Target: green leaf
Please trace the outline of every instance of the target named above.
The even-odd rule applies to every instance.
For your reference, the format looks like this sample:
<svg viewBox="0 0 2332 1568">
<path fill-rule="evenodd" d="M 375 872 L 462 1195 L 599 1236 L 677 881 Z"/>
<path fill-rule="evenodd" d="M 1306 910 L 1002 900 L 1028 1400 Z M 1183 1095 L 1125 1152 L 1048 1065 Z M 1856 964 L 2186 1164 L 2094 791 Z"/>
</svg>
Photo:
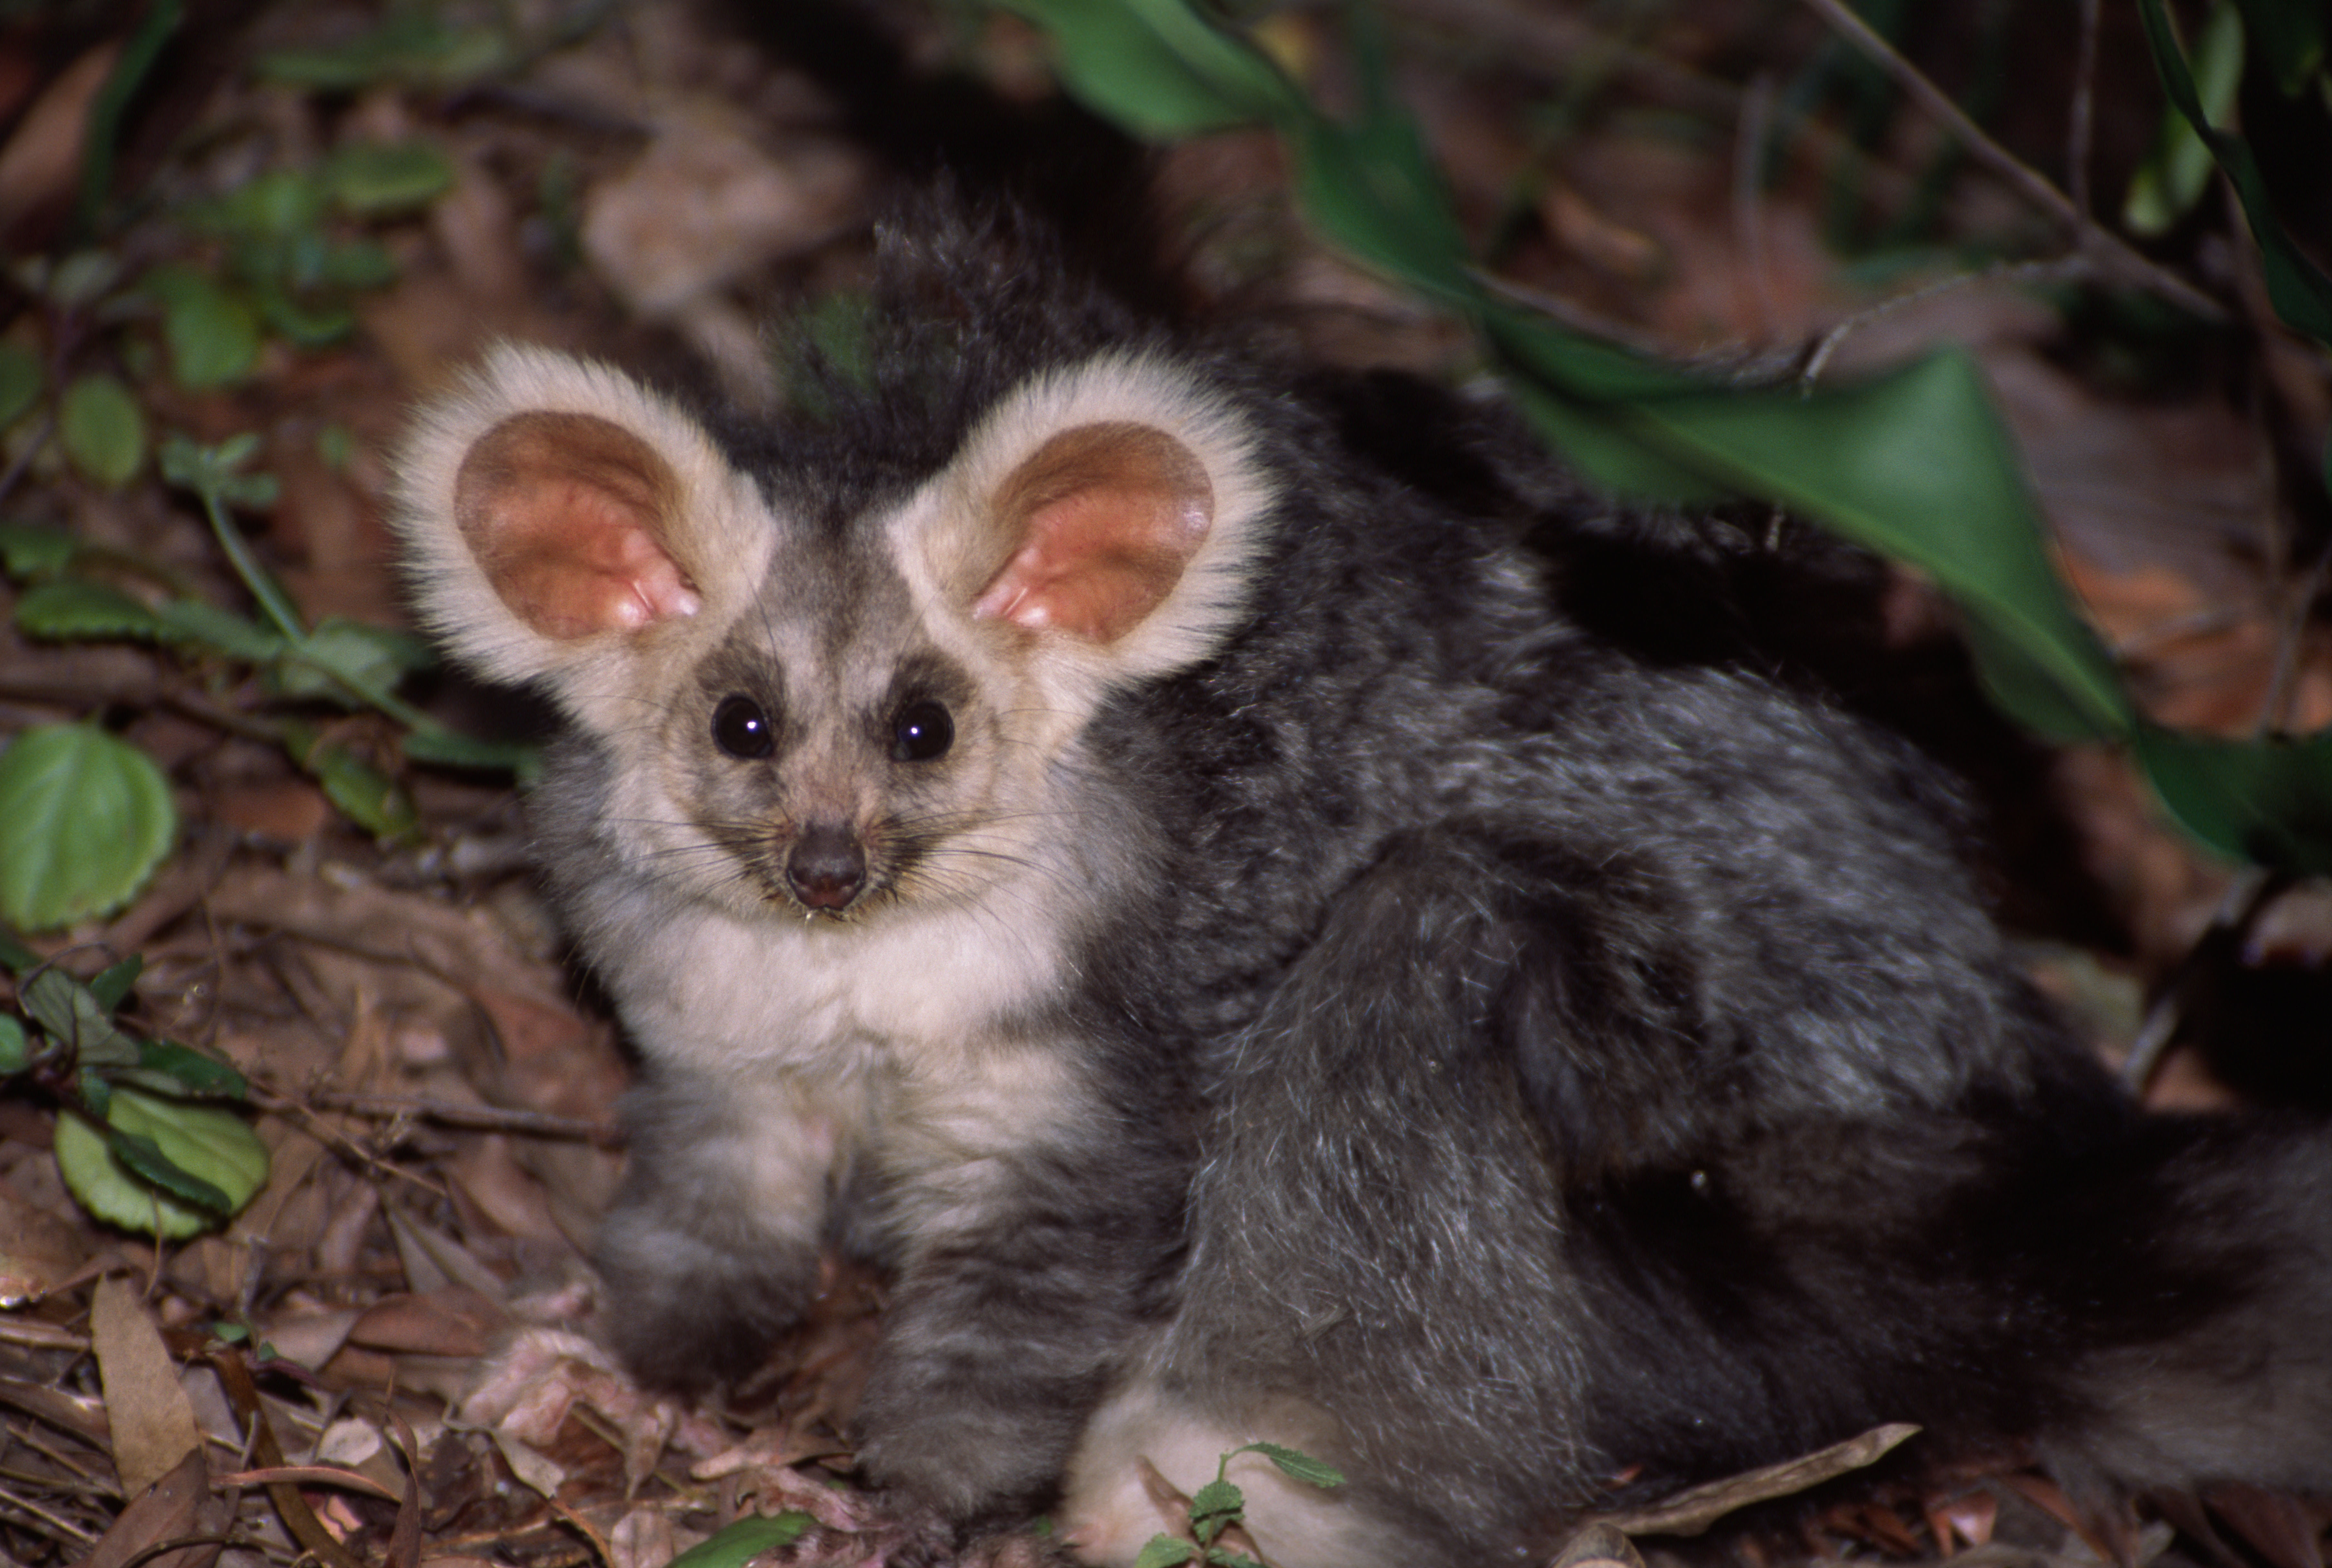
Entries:
<svg viewBox="0 0 2332 1568">
<path fill-rule="evenodd" d="M 291 645 L 283 637 L 249 619 L 197 600 L 169 600 L 156 608 L 154 614 L 166 635 L 229 658 L 257 663 L 265 662 L 282 655 Z"/>
<path fill-rule="evenodd" d="M 116 909 L 128 902 L 166 855 L 177 830 L 167 783 L 151 760 L 135 747 L 91 725 L 60 725 L 26 729 L 0 757 L 0 919 L 27 930 L 50 928 Z"/>
<path fill-rule="evenodd" d="M 110 1012 L 117 1011 L 143 970 L 145 963 L 142 955 L 132 955 L 100 972 L 88 983 L 89 991 L 97 1003 Z"/>
<path fill-rule="evenodd" d="M 321 91 L 353 91 L 382 82 L 451 87 L 492 72 L 511 62 L 511 49 L 499 33 L 481 28 L 459 28 L 447 24 L 433 8 L 398 7 L 371 31 L 333 48 L 275 52 L 260 57 L 256 71 L 264 81 Z"/>
<path fill-rule="evenodd" d="M 161 1081 L 152 1084 L 162 1091 L 204 1098 L 244 1099 L 250 1088 L 244 1076 L 230 1065 L 186 1046 L 169 1041 L 138 1041 L 139 1070 Z"/>
<path fill-rule="evenodd" d="M 2278 88 L 2286 98 L 2296 98 L 2325 67 L 2327 56 L 2327 13 L 2321 0 L 2238 0 L 2248 29 L 2256 45 L 2256 56 L 2275 70 Z"/>
<path fill-rule="evenodd" d="M 1280 72 L 1261 53 L 1206 23 L 1178 0 L 1004 0 L 1009 8 L 1047 28 L 1056 41 L 1062 80 L 1072 94 L 1139 136 L 1163 139 L 1309 111 Z"/>
<path fill-rule="evenodd" d="M 125 1229 L 181 1240 L 198 1234 L 216 1223 L 210 1212 L 183 1203 L 140 1181 L 113 1155 L 107 1135 L 77 1112 L 69 1110 L 59 1115 L 54 1132 L 54 1154 L 67 1189 L 93 1216 Z"/>
<path fill-rule="evenodd" d="M 344 700 L 353 697 L 370 703 L 378 694 L 393 691 L 407 673 L 431 667 L 435 660 L 427 643 L 416 636 L 389 628 L 332 618 L 320 624 L 297 644 L 281 668 L 278 688 L 289 697 L 326 696 Z"/>
<path fill-rule="evenodd" d="M 455 174 L 450 159 L 437 147 L 421 140 L 398 143 L 359 143 L 342 147 L 323 166 L 319 176 L 338 204 L 355 216 L 370 217 L 414 211 L 425 207 L 452 186 Z"/>
<path fill-rule="evenodd" d="M 2214 164 L 2211 151 L 2184 115 L 2174 107 L 2165 109 L 2150 154 L 2134 173 L 2123 208 L 2123 223 L 2135 233 L 2151 238 L 2165 233 L 2187 214 L 2205 189 Z M 2243 15 L 2232 0 L 2222 0 L 2203 27 L 2193 62 L 2199 100 L 2212 126 L 2222 126 L 2231 117 L 2240 88 L 2243 66 Z"/>
<path fill-rule="evenodd" d="M 200 272 L 183 266 L 167 264 L 148 274 L 141 288 L 163 305 L 164 335 L 171 356 L 174 379 L 186 390 L 203 390 L 234 385 L 246 378 L 256 360 L 261 343 L 259 318 L 248 303 Z"/>
<path fill-rule="evenodd" d="M 449 767 L 491 771 L 508 771 L 524 777 L 540 771 L 540 748 L 526 743 L 480 740 L 448 730 L 416 730 L 404 736 L 401 748 L 408 760 Z"/>
<path fill-rule="evenodd" d="M 2020 660 L 2017 685 L 2048 691 L 2047 711 L 2031 715 L 2062 728 L 2072 719 L 2089 736 L 2125 734 L 2134 717 L 2109 655 L 2068 600 L 2041 545 L 2041 527 L 2014 448 L 1971 360 L 1945 351 L 1869 383 L 1802 396 L 1787 389 L 1645 401 L 1626 410 L 1629 429 L 1719 483 L 1789 507 L 1871 548 L 1920 568 L 1983 621 L 1997 658 Z"/>
<path fill-rule="evenodd" d="M 68 1188 L 95 1216 L 125 1228 L 181 1240 L 197 1233 L 243 1208 L 266 1183 L 270 1162 L 265 1145 L 243 1118 L 216 1107 L 184 1103 L 127 1088 L 113 1089 L 101 1132 L 76 1111 L 59 1116 L 54 1150 Z"/>
<path fill-rule="evenodd" d="M 1141 1550 L 1134 1561 L 1133 1568 L 1175 1568 L 1196 1560 L 1201 1551 L 1193 1542 L 1161 1534 L 1152 1537 Z"/>
<path fill-rule="evenodd" d="M 2242 742 L 2175 733 L 2150 725 L 2140 726 L 2133 743 L 2151 781 L 2177 819 L 2201 841 L 2227 855 L 2308 876 L 2332 872 L 2332 732 L 2301 739 Z"/>
<path fill-rule="evenodd" d="M 672 1560 L 667 1568 L 736 1568 L 763 1552 L 792 1544 L 808 1530 L 814 1520 L 807 1512 L 788 1511 L 771 1516 L 742 1518 Z"/>
<path fill-rule="evenodd" d="M 31 1050 L 23 1023 L 12 1015 L 0 1014 L 0 1076 L 13 1075 L 23 1070 L 31 1063 Z"/>
<path fill-rule="evenodd" d="M 42 970 L 24 988 L 21 999 L 25 1011 L 69 1053 L 76 1069 L 90 1070 L 131 1066 L 139 1061 L 139 1043 L 119 1030 L 112 1019 L 112 1005 L 100 999 L 92 989 L 58 968 Z"/>
<path fill-rule="evenodd" d="M 166 633 L 166 624 L 144 603 L 109 585 L 82 578 L 62 577 L 37 584 L 21 595 L 14 616 L 18 628 L 32 638 L 58 641 L 133 639 L 148 641 Z"/>
<path fill-rule="evenodd" d="M 2161 0 L 2139 0 L 2140 14 L 2155 68 L 2168 96 L 2209 148 L 2236 190 L 2260 252 L 2261 265 L 2271 303 L 2285 325 L 2324 346 L 2332 347 L 2332 282 L 2298 248 L 2275 218 L 2257 162 L 2243 138 L 2211 126 Z"/>
<path fill-rule="evenodd" d="M 144 461 L 147 442 L 144 415 L 128 388 L 113 375 L 99 373 L 81 375 L 66 388 L 59 410 L 58 436 L 70 461 L 88 478 L 107 488 L 119 488 L 133 478 Z"/>
<path fill-rule="evenodd" d="M 1237 1485 L 1219 1477 L 1199 1487 L 1190 1499 L 1188 1511 L 1194 1533 L 1202 1543 L 1211 1543 L 1227 1525 L 1238 1518 L 1244 1510 L 1244 1494 Z"/>
<path fill-rule="evenodd" d="M 222 1108 L 117 1088 L 107 1118 L 119 1155 L 125 1142 L 136 1145 L 134 1170 L 176 1194 L 226 1216 L 238 1211 L 263 1187 L 271 1166 L 267 1149 L 246 1119 Z"/>
<path fill-rule="evenodd" d="M 281 242 L 314 233 L 323 222 L 329 200 L 326 191 L 309 172 L 275 168 L 237 185 L 215 200 L 190 205 L 186 211 L 188 220 L 207 233 L 228 240 Z"/>
<path fill-rule="evenodd" d="M 45 380 L 40 357 L 18 343 L 0 341 L 0 430 L 14 424 L 33 408 Z"/>
<path fill-rule="evenodd" d="M 0 525 L 0 564 L 11 576 L 20 579 L 46 575 L 65 569 L 80 550 L 79 539 L 65 530 L 30 525 Z"/>
<path fill-rule="evenodd" d="M 304 347 L 320 347 L 339 341 L 355 329 L 356 314 L 343 300 L 302 300 L 282 288 L 262 286 L 254 291 L 269 328 L 289 341 Z"/>
<path fill-rule="evenodd" d="M 296 762 L 316 778 L 333 805 L 378 838 L 395 841 L 409 840 L 418 832 L 417 814 L 409 797 L 395 781 L 339 744 L 323 741 L 313 727 L 291 721 L 285 725 L 285 745 Z"/>
<path fill-rule="evenodd" d="M 1331 1466 L 1300 1451 L 1276 1444 L 1259 1441 L 1247 1446 L 1247 1450 L 1261 1453 L 1284 1473 L 1295 1479 L 1321 1488 L 1333 1488 L 1344 1484 L 1345 1477 Z"/>
<path fill-rule="evenodd" d="M 183 0 L 156 0 L 145 11 L 121 47 L 106 79 L 91 103 L 84 120 L 80 185 L 73 226 L 84 236 L 95 229 L 111 185 L 113 159 L 124 115 L 184 17 Z"/>
<path fill-rule="evenodd" d="M 1256 1560 L 1222 1547 L 1210 1547 L 1207 1553 L 1207 1562 L 1221 1568 L 1265 1568 L 1265 1565 Z"/>
<path fill-rule="evenodd" d="M 162 1152 L 162 1147 L 153 1137 L 112 1127 L 107 1134 L 107 1148 L 119 1164 L 135 1175 L 176 1199 L 223 1219 L 231 1215 L 234 1206 L 224 1189 L 183 1167 Z M 116 1087 L 108 1119 L 126 1103 L 127 1097 L 139 1091 Z"/>
</svg>

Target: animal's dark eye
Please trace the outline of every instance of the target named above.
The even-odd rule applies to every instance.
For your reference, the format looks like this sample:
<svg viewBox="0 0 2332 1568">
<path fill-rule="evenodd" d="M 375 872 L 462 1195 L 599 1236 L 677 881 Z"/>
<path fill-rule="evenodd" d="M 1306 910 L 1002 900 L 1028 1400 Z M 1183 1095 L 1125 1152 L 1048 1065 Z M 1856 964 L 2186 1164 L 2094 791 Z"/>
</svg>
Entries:
<svg viewBox="0 0 2332 1568">
<path fill-rule="evenodd" d="M 760 706 L 742 695 L 731 695 L 722 699 L 716 708 L 712 721 L 712 735 L 721 749 L 731 756 L 746 760 L 768 758 L 775 748 L 772 724 Z"/>
<path fill-rule="evenodd" d="M 894 760 L 914 762 L 932 761 L 948 752 L 954 736 L 953 723 L 946 708 L 939 702 L 926 699 L 909 703 L 899 710 L 894 719 L 891 755 Z"/>
</svg>

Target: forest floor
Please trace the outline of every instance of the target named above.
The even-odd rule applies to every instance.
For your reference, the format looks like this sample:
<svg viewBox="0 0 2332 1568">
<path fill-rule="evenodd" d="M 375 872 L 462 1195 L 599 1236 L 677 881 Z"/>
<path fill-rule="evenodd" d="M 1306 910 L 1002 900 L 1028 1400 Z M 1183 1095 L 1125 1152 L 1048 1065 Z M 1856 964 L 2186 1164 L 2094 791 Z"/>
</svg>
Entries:
<svg viewBox="0 0 2332 1568">
<path fill-rule="evenodd" d="M 0 1561 L 122 1567 L 449 1562 L 655 1568 L 740 1517 L 800 1509 L 820 1523 L 798 1551 L 837 1563 L 880 1552 L 883 1527 L 847 1490 L 846 1421 L 879 1318 L 881 1283 L 844 1269 L 767 1374 L 716 1408 L 682 1411 L 639 1394 L 589 1343 L 588 1236 L 623 1167 L 616 1107 L 631 1070 L 603 1000 L 571 966 L 528 865 L 525 798 L 507 774 L 416 761 L 409 722 L 373 706 L 332 703 L 213 639 L 26 632 L 14 611 L 62 562 L 135 598 L 258 612 L 167 437 L 229 444 L 274 484 L 225 508 L 303 625 L 406 626 L 383 512 L 407 413 L 495 338 L 546 343 L 713 387 L 747 408 L 782 397 L 764 326 L 866 279 L 873 220 L 913 170 L 945 165 L 973 185 L 1060 138 L 1104 137 L 1060 100 L 1032 27 L 968 4 L 754 17 L 709 5 L 254 4 L 107 5 L 0 8 L 0 343 L 38 369 L 0 451 L 0 737 L 92 722 L 158 765 L 177 823 L 167 857 L 114 906 L 24 940 L 82 980 L 138 955 L 123 1027 L 212 1052 L 243 1071 L 269 1173 L 231 1223 L 166 1240 L 91 1219 L 60 1172 L 61 1085 L 18 1079 L 0 1106 Z M 1934 120 L 1795 0 L 1570 5 L 1525 0 L 1388 0 L 1401 77 L 1493 271 L 1566 316 L 1679 357 L 1765 367 L 1831 346 L 1834 374 L 1953 344 L 1977 356 L 2017 436 L 2069 581 L 2150 714 L 2218 735 L 2312 731 L 2332 722 L 2332 632 L 2318 617 L 2327 514 L 2312 465 L 2332 413 L 2326 364 L 2268 323 L 2254 259 L 2214 190 L 2148 249 L 2162 271 L 2218 300 L 2226 320 L 2202 327 L 2143 297 L 2083 289 L 2071 241 L 1992 159 L 1953 152 Z M 1930 674 L 1892 701 L 1971 778 L 1989 814 L 1992 882 L 2040 980 L 2116 1060 L 2148 1026 L 2181 1025 L 2146 1092 L 2156 1105 L 2332 1104 L 2332 897 L 2315 885 L 2259 890 L 2170 828 L 2127 758 L 2106 746 L 2042 749 L 1983 716 L 1939 595 L 1898 572 L 1883 605 L 1891 653 Z M 1463 376 L 1475 351 L 1454 327 L 1305 238 L 1270 137 L 1234 131 L 1157 153 L 1158 205 L 1200 307 L 1270 299 L 1317 356 Z M 2079 1516 L 2041 1479 L 2006 1466 L 1916 1495 L 1847 1498 L 1727 1547 L 1741 1557 L 2152 1556 L 2179 1523 L 2193 1558 L 2320 1568 L 2327 1513 L 2264 1493 L 2166 1502 L 2146 1516 Z M 1916 68 L 1989 115 L 2002 147 L 2111 219 L 2162 115 L 2133 15 L 2109 13 L 2085 85 L 2074 9 L 1937 7 L 1907 30 Z M 538 709 L 410 663 L 408 644 L 358 635 L 354 645 L 435 721 L 501 741 L 541 734 Z M 1333 14 L 1299 10 L 1266 25 L 1272 51 L 1329 97 L 1348 90 Z M 2094 109 L 2085 177 L 2066 176 L 2076 100 Z"/>
</svg>

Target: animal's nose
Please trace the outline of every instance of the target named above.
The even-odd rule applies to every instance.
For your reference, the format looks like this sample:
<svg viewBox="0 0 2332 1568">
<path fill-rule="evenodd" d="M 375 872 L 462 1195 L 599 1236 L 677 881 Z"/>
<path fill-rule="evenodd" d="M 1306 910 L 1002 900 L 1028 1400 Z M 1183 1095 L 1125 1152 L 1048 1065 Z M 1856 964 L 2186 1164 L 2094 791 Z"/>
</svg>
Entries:
<svg viewBox="0 0 2332 1568">
<path fill-rule="evenodd" d="M 799 833 L 787 860 L 787 877 L 794 895 L 807 908 L 838 912 L 855 899 L 865 880 L 866 866 L 864 851 L 854 831 L 842 823 L 811 823 Z"/>
</svg>

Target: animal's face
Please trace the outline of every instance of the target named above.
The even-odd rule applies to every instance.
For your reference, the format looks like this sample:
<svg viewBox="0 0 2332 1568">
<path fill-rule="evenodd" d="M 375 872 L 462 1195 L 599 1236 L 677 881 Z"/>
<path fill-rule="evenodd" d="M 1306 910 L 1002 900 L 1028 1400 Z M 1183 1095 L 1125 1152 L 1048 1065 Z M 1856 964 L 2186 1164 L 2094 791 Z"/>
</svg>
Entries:
<svg viewBox="0 0 2332 1568">
<path fill-rule="evenodd" d="M 974 428 L 950 461 L 913 489 L 853 519 L 797 516 L 783 498 L 802 489 L 747 475 L 674 408 L 612 373 L 550 356 L 504 349 L 462 394 L 435 408 L 406 455 L 401 519 L 425 613 L 454 650 L 487 674 L 541 681 L 616 764 L 603 837 L 658 880 L 730 908 L 816 921 L 858 921 L 900 905 L 974 898 L 1027 864 L 1075 786 L 1075 736 L 1111 689 L 1203 660 L 1238 615 L 1267 492 L 1238 414 L 1171 366 L 1108 356 L 1023 384 Z"/>
<path fill-rule="evenodd" d="M 976 645 L 951 652 L 927 626 L 898 572 L 877 554 L 803 545 L 800 555 L 824 557 L 800 565 L 783 551 L 755 601 L 668 700 L 656 741 L 644 757 L 704 848 L 712 876 L 735 879 L 726 893 L 817 918 L 854 918 L 894 903 L 970 897 L 1024 862 L 1043 792 L 1030 765 L 1044 758 L 1026 715 L 1016 713 L 1017 660 Z"/>
</svg>

